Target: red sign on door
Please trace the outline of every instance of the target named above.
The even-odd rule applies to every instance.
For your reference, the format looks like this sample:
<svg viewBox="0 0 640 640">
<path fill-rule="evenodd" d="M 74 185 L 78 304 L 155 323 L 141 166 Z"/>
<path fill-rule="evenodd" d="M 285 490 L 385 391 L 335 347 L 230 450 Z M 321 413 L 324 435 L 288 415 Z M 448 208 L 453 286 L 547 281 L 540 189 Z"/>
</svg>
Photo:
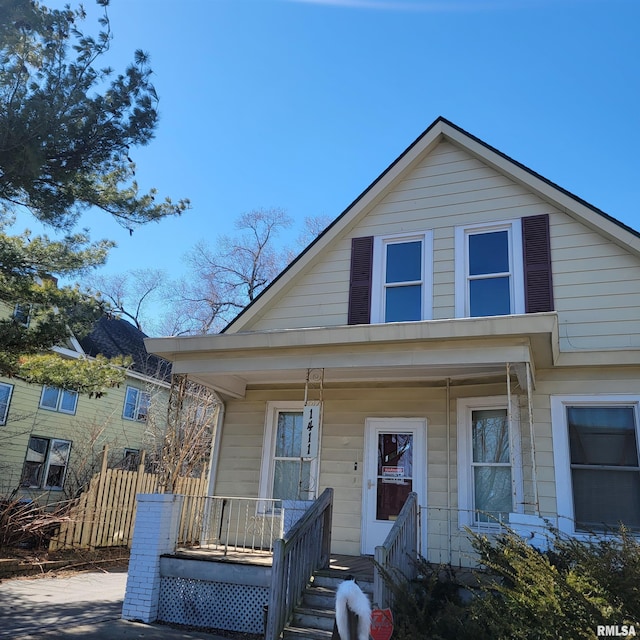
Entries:
<svg viewBox="0 0 640 640">
<path fill-rule="evenodd" d="M 373 640 L 390 640 L 393 632 L 393 616 L 391 611 L 388 607 L 387 609 L 375 609 L 372 611 L 371 626 L 370 634 Z"/>
</svg>

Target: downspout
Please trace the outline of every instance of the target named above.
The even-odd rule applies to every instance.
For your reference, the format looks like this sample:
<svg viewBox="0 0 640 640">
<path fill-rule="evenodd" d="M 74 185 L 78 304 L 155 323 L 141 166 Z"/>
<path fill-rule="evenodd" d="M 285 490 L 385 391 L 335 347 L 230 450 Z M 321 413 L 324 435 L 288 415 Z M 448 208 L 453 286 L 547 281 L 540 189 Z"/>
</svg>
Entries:
<svg viewBox="0 0 640 640">
<path fill-rule="evenodd" d="M 515 456 L 513 426 L 512 403 L 512 396 L 510 372 L 510 363 L 506 362 L 507 399 L 508 401 L 507 412 L 508 430 L 509 440 L 509 453 L 511 465 L 512 502 L 517 512 L 517 487 L 514 469 L 516 463 Z"/>
<path fill-rule="evenodd" d="M 446 433 L 447 453 L 446 457 L 447 473 L 447 545 L 448 561 L 450 565 L 452 561 L 452 528 L 451 519 L 452 515 L 451 510 L 451 429 L 450 402 L 450 378 L 446 378 Z"/>
<path fill-rule="evenodd" d="M 212 448 L 210 458 L 207 486 L 207 496 L 213 496 L 215 487 L 220 451 L 220 444 L 222 435 L 225 413 L 225 404 L 218 394 L 212 390 L 212 392 L 218 404 L 218 412 L 212 444 Z"/>
<path fill-rule="evenodd" d="M 538 517 L 540 513 L 537 480 L 537 467 L 533 416 L 532 395 L 532 385 L 530 363 L 526 361 L 527 390 L 528 410 L 529 415 L 528 417 L 529 421 L 531 448 L 532 470 L 532 476 L 533 494 L 535 514 Z"/>
</svg>

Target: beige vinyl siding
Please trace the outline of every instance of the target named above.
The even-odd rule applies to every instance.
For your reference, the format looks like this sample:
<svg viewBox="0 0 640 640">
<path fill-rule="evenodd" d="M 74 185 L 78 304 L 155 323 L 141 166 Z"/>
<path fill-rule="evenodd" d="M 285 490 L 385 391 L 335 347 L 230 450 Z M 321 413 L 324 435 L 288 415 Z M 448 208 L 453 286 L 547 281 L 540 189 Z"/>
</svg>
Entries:
<svg viewBox="0 0 640 640">
<path fill-rule="evenodd" d="M 451 388 L 451 437 L 449 441 L 449 482 L 447 478 L 447 448 L 446 387 L 444 381 L 437 385 L 407 385 L 329 388 L 324 390 L 324 400 L 318 493 L 328 486 L 334 488 L 333 531 L 333 552 L 359 555 L 360 549 L 362 511 L 364 426 L 367 417 L 418 417 L 427 419 L 427 505 L 439 511 L 444 520 L 454 512 L 447 512 L 447 487 L 451 486 L 451 507 L 457 507 L 456 429 L 455 398 L 505 394 L 505 383 L 477 384 Z M 228 401 L 226 408 L 215 494 L 222 496 L 258 497 L 258 493 L 266 406 L 267 401 L 303 400 L 304 388 L 299 389 L 249 390 L 244 401 Z"/>
<path fill-rule="evenodd" d="M 346 324 L 349 278 L 351 237 L 373 236 L 434 230 L 434 319 L 453 317 L 454 269 L 454 229 L 456 225 L 490 222 L 549 212 L 553 209 L 545 202 L 464 151 L 444 141 L 360 219 L 357 225 L 325 252 L 322 260 L 310 266 L 261 317 L 246 328 L 252 330 L 314 326 L 330 326 Z"/>
<path fill-rule="evenodd" d="M 433 255 L 433 299 L 434 319 L 446 319 L 455 317 L 454 273 L 455 267 L 454 232 L 454 226 L 448 226 L 434 230 Z"/>
<path fill-rule="evenodd" d="M 250 330 L 262 330 L 307 327 L 312 326 L 333 326 L 347 324 L 347 306 L 350 260 L 350 239 L 342 239 L 325 253 L 323 261 L 315 265 L 269 307 L 264 316 L 245 329 Z"/>
<path fill-rule="evenodd" d="M 427 527 L 429 548 L 427 554 L 431 561 L 448 561 L 450 552 L 453 562 L 469 563 L 468 546 L 464 532 L 459 530 L 456 509 L 458 505 L 457 424 L 457 399 L 507 395 L 506 380 L 493 380 L 461 383 L 452 380 L 450 387 L 450 431 L 447 440 L 447 392 L 445 379 L 436 383 L 330 387 L 324 389 L 318 494 L 326 487 L 334 488 L 333 533 L 333 552 L 360 554 L 364 458 L 364 426 L 368 417 L 418 417 L 427 419 L 426 504 L 422 504 L 423 520 Z M 532 397 L 532 410 L 534 419 L 539 514 L 553 519 L 556 512 L 556 494 L 550 400 L 550 394 L 564 395 L 579 394 L 596 397 L 600 394 L 636 394 L 640 368 L 573 368 L 537 371 L 537 385 Z M 254 497 L 258 495 L 266 406 L 269 401 L 302 401 L 305 389 L 299 388 L 249 389 L 245 400 L 235 400 L 227 402 L 215 495 Z M 534 514 L 531 447 L 527 397 L 514 381 L 512 391 L 520 406 L 524 492 L 524 512 Z"/>
<path fill-rule="evenodd" d="M 562 351 L 636 348 L 640 346 L 640 286 L 640 259 L 496 171 L 449 142 L 442 142 L 372 208 L 361 216 L 357 225 L 325 251 L 322 260 L 310 265 L 247 330 L 259 330 L 338 325 L 346 324 L 348 299 L 351 237 L 433 231 L 433 319 L 454 318 L 454 268 L 455 260 L 454 231 L 456 226 L 503 221 L 531 215 L 549 214 L 555 303 L 561 329 L 560 347 Z"/>
<path fill-rule="evenodd" d="M 562 351 L 636 348 L 640 347 L 640 328 L 638 321 L 640 314 L 640 259 L 585 226 L 563 215 L 554 217 L 551 233 L 555 303 L 560 322 L 560 346 Z"/>
<path fill-rule="evenodd" d="M 264 391 L 249 391 L 244 399 L 228 401 L 225 411 L 224 422 L 220 446 L 218 466 L 215 487 L 215 495 L 229 497 L 258 497 L 266 407 L 268 400 L 285 400 L 298 399 L 292 392 Z"/>
</svg>

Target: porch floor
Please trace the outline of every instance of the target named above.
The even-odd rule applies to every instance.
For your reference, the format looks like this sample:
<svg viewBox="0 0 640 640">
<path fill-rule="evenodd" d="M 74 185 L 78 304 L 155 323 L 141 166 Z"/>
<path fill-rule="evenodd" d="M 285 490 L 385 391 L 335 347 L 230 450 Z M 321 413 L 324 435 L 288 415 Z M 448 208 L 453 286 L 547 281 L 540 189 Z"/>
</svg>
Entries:
<svg viewBox="0 0 640 640">
<path fill-rule="evenodd" d="M 173 556 L 212 562 L 220 562 L 266 566 L 272 566 L 272 553 L 265 551 L 253 551 L 249 552 L 227 551 L 220 549 L 196 548 L 177 548 Z M 350 575 L 367 580 L 373 580 L 373 558 L 369 556 L 353 556 L 341 554 L 331 554 L 329 570 L 343 572 L 345 576 Z"/>
</svg>

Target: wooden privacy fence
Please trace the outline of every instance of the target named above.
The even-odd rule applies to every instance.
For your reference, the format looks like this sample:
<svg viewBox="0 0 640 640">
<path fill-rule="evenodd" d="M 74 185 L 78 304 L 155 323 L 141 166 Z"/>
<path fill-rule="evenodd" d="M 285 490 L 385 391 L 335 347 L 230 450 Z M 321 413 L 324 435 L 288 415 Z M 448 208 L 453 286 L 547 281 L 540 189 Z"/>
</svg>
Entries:
<svg viewBox="0 0 640 640">
<path fill-rule="evenodd" d="M 159 485 L 159 475 L 144 472 L 144 451 L 137 470 L 111 469 L 107 468 L 107 450 L 103 454 L 101 471 L 91 479 L 89 486 L 71 506 L 67 517 L 50 541 L 49 550 L 53 551 L 64 548 L 91 549 L 98 547 L 121 546 L 130 546 L 132 540 L 137 502 L 136 495 L 140 493 L 164 493 L 164 488 Z M 204 473 L 199 477 L 178 477 L 174 493 L 192 496 L 205 496 L 207 489 L 207 480 Z"/>
</svg>

